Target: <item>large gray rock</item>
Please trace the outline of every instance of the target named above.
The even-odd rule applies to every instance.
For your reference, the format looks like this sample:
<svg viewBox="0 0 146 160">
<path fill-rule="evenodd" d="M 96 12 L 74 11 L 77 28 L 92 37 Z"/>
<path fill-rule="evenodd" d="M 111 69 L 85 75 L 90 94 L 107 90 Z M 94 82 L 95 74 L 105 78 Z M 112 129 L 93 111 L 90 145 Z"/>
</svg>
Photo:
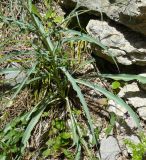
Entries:
<svg viewBox="0 0 146 160">
<path fill-rule="evenodd" d="M 112 60 L 112 56 L 116 59 L 118 63 L 125 65 L 130 65 L 134 64 L 141 65 L 146 65 L 146 38 L 141 35 L 138 33 L 134 33 L 130 31 L 119 25 L 118 26 L 111 22 L 102 21 L 96 20 L 90 20 L 86 28 L 88 33 L 92 36 L 100 40 L 102 44 L 108 47 L 108 51 L 104 51 L 100 49 L 102 48 L 96 47 L 95 50 L 99 56 L 106 58 L 108 60 Z"/>
<path fill-rule="evenodd" d="M 117 22 L 121 23 L 126 26 L 134 30 L 146 35 L 146 0 L 61 0 L 61 5 L 65 7 L 66 8 L 72 8 L 77 4 L 82 7 L 84 7 L 92 11 L 92 13 L 98 15 L 103 15 L 100 13 L 102 13 L 106 14 L 109 18 Z"/>
</svg>

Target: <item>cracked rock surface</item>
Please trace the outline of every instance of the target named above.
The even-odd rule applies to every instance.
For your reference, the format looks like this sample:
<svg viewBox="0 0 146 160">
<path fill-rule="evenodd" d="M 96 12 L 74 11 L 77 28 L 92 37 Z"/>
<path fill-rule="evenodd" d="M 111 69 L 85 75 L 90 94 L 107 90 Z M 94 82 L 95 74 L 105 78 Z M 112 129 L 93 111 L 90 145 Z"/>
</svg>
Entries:
<svg viewBox="0 0 146 160">
<path fill-rule="evenodd" d="M 79 7 L 80 6 L 89 9 L 92 13 L 96 15 L 100 15 L 102 13 L 106 15 L 109 18 L 130 28 L 135 31 L 139 32 L 145 35 L 146 35 L 146 1 L 144 0 L 61 0 L 60 2 L 62 6 L 63 6 L 66 8 L 74 8 L 77 3 Z"/>
<path fill-rule="evenodd" d="M 107 58 L 111 56 L 111 55 L 114 56 L 118 63 L 125 65 L 137 64 L 138 65 L 146 65 L 146 38 L 137 33 L 130 32 L 121 26 L 118 26 L 112 23 L 104 21 L 94 20 L 90 20 L 86 28 L 88 33 L 92 36 L 100 40 L 102 44 L 103 44 L 108 47 L 108 51 L 104 51 L 102 52 L 100 48 L 95 48 L 97 49 L 97 53 L 98 55 L 100 51 L 100 56 L 107 56 Z"/>
</svg>

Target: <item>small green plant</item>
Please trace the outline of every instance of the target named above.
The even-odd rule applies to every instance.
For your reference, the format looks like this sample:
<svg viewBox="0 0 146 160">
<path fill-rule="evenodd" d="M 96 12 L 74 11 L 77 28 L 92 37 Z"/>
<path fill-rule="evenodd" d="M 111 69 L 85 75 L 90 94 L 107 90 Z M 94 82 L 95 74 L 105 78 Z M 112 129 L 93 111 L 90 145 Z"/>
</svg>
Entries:
<svg viewBox="0 0 146 160">
<path fill-rule="evenodd" d="M 132 150 L 132 160 L 145 160 L 146 158 L 146 135 L 144 133 L 140 133 L 139 136 L 140 143 L 139 141 L 139 143 L 135 143 L 130 140 L 126 139 L 128 140 L 125 140 L 125 144 L 128 145 L 126 146 Z"/>
<path fill-rule="evenodd" d="M 113 129 L 115 125 L 116 120 L 116 116 L 112 111 L 110 114 L 110 123 L 107 128 L 105 132 L 107 136 L 108 135 L 109 135 Z"/>
<path fill-rule="evenodd" d="M 122 85 L 117 81 L 114 81 L 112 84 L 112 89 L 116 90 L 117 89 Z"/>
<path fill-rule="evenodd" d="M 0 130 L 0 159 L 4 160 L 8 159 L 9 156 L 9 159 L 13 159 L 17 155 L 18 157 L 21 153 L 21 149 L 18 144 L 20 144 L 26 124 L 25 118 L 26 114 L 22 115 L 16 118 L 11 122 L 8 124 L 7 124 L 5 128 Z"/>
<path fill-rule="evenodd" d="M 70 151 L 66 149 L 69 147 L 70 147 L 70 143 L 72 143 L 72 141 L 71 136 L 72 136 L 71 132 L 66 132 L 66 127 L 67 127 L 65 123 L 65 121 L 57 119 L 55 120 L 53 120 L 52 123 L 51 128 L 48 134 L 52 137 L 52 139 L 50 138 L 46 143 L 47 147 L 48 148 L 44 150 L 42 154 L 43 154 L 44 157 L 53 156 L 54 158 L 58 156 L 58 154 L 62 153 L 66 155 L 64 156 L 70 158 L 72 157 L 73 159 L 74 154 Z M 53 138 L 52 136 L 53 134 Z"/>
</svg>

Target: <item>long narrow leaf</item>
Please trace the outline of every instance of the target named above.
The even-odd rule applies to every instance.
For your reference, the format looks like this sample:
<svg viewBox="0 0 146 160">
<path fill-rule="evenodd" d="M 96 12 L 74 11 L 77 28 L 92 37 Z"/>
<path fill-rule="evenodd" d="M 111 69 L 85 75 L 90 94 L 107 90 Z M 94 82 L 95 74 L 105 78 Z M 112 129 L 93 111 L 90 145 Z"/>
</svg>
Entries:
<svg viewBox="0 0 146 160">
<path fill-rule="evenodd" d="M 49 36 L 46 36 L 46 33 L 44 27 L 38 17 L 37 17 L 33 14 L 32 13 L 32 18 L 35 24 L 36 24 L 36 28 L 40 34 L 40 36 L 42 36 L 44 41 L 46 44 L 49 50 L 49 51 L 53 51 L 54 49 L 54 47 L 51 40 Z"/>
<path fill-rule="evenodd" d="M 21 152 L 23 152 L 31 135 L 31 133 L 35 125 L 36 125 L 40 118 L 43 112 L 47 105 L 44 105 L 43 107 L 38 110 L 37 111 L 35 115 L 31 120 L 26 129 L 22 138 L 22 141 L 21 141 L 23 145 L 22 149 L 21 147 Z"/>
<path fill-rule="evenodd" d="M 110 92 L 98 85 L 96 85 L 92 83 L 77 79 L 76 78 L 76 82 L 80 84 L 84 85 L 93 89 L 102 93 L 103 94 L 108 98 L 113 100 L 118 104 L 126 109 L 131 117 L 132 117 L 138 128 L 139 126 L 140 128 L 140 123 L 138 122 L 140 122 L 137 114 L 132 110 L 130 106 L 125 103 L 122 99 L 117 96 L 116 96 Z"/>
<path fill-rule="evenodd" d="M 41 19 L 42 19 L 42 17 L 37 8 L 33 3 L 32 5 L 31 12 L 37 16 Z"/>
<path fill-rule="evenodd" d="M 120 80 L 127 81 L 136 80 L 144 84 L 146 84 L 146 77 L 142 76 L 143 75 L 138 75 L 124 74 L 102 74 L 99 76 L 106 78 L 108 78 L 116 80 Z"/>
<path fill-rule="evenodd" d="M 80 160 L 81 152 L 81 146 L 79 142 L 79 137 L 77 133 L 77 124 L 75 118 L 75 117 L 72 112 L 71 109 L 69 102 L 68 97 L 66 98 L 67 106 L 68 110 L 70 114 L 71 125 L 71 129 L 72 131 L 74 144 L 76 144 L 76 153 L 75 160 Z"/>
<path fill-rule="evenodd" d="M 89 115 L 89 110 L 87 104 L 83 95 L 79 86 L 77 85 L 75 80 L 69 73 L 66 69 L 62 67 L 61 69 L 65 74 L 73 87 L 74 90 L 76 91 L 82 105 L 83 110 L 87 118 L 90 128 L 91 132 L 93 136 L 93 140 L 97 145 L 97 140 L 95 135 L 93 125 L 90 114 Z"/>
<path fill-rule="evenodd" d="M 46 108 L 49 104 L 50 105 L 55 102 L 59 100 L 59 98 L 58 98 L 56 99 L 55 99 L 51 101 L 48 99 L 44 102 L 39 105 L 38 106 L 37 110 L 36 111 L 28 125 L 23 135 L 21 143 L 23 144 L 22 148 L 21 149 L 22 154 L 24 150 L 31 135 L 31 133 L 35 126 L 38 122 L 43 112 Z M 30 114 L 29 117 L 30 119 Z"/>
<path fill-rule="evenodd" d="M 69 102 L 68 97 L 66 98 L 67 106 L 68 110 L 70 114 L 71 125 L 71 129 L 72 131 L 74 144 L 78 145 L 79 141 L 79 138 L 77 134 L 75 121 L 74 120 L 74 116 L 73 116 Z"/>
</svg>

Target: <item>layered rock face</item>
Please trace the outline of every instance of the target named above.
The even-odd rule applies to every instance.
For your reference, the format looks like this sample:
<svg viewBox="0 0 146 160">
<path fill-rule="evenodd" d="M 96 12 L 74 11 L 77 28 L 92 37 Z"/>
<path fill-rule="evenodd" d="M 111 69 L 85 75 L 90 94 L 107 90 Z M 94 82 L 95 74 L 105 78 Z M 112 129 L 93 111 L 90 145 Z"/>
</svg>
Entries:
<svg viewBox="0 0 146 160">
<path fill-rule="evenodd" d="M 99 38 L 104 45 L 108 47 L 109 52 L 111 52 L 114 57 L 116 58 L 117 62 L 126 65 L 136 64 L 139 65 L 146 65 L 146 0 L 62 0 L 61 5 L 66 8 L 72 8 L 76 5 L 80 6 L 87 9 L 91 10 L 90 14 L 93 14 L 101 17 L 97 20 L 90 20 L 87 26 L 87 30 L 89 34 L 90 34 L 96 38 Z M 104 52 L 103 52 L 98 49 L 98 53 L 100 51 L 100 55 L 103 57 L 108 57 L 110 53 Z M 101 21 L 102 17 L 102 15 L 106 15 L 106 21 L 105 18 Z"/>
<path fill-rule="evenodd" d="M 103 58 L 103 53 L 104 55 L 105 56 L 111 56 L 111 55 L 116 59 L 118 63 L 125 65 L 137 64 L 138 65 L 146 65 L 146 37 L 143 36 L 139 34 L 129 30 L 125 30 L 125 28 L 120 26 L 119 24 L 117 27 L 117 25 L 103 21 L 95 20 L 90 20 L 86 28 L 87 28 L 88 33 L 96 38 L 98 38 L 102 43 L 103 44 L 108 47 L 108 50 L 107 51 L 103 51 L 99 49 L 101 48 L 96 48 L 97 53 L 101 52 L 100 53 L 100 54 Z"/>
<path fill-rule="evenodd" d="M 82 7 L 85 7 L 95 12 L 93 13 L 97 15 L 98 15 L 102 13 L 106 14 L 109 18 L 115 21 L 123 24 L 136 31 L 140 32 L 145 35 L 146 35 L 146 1 L 144 0 L 62 0 L 61 2 L 63 6 L 67 8 L 71 8 L 75 6 L 77 4 Z"/>
</svg>

